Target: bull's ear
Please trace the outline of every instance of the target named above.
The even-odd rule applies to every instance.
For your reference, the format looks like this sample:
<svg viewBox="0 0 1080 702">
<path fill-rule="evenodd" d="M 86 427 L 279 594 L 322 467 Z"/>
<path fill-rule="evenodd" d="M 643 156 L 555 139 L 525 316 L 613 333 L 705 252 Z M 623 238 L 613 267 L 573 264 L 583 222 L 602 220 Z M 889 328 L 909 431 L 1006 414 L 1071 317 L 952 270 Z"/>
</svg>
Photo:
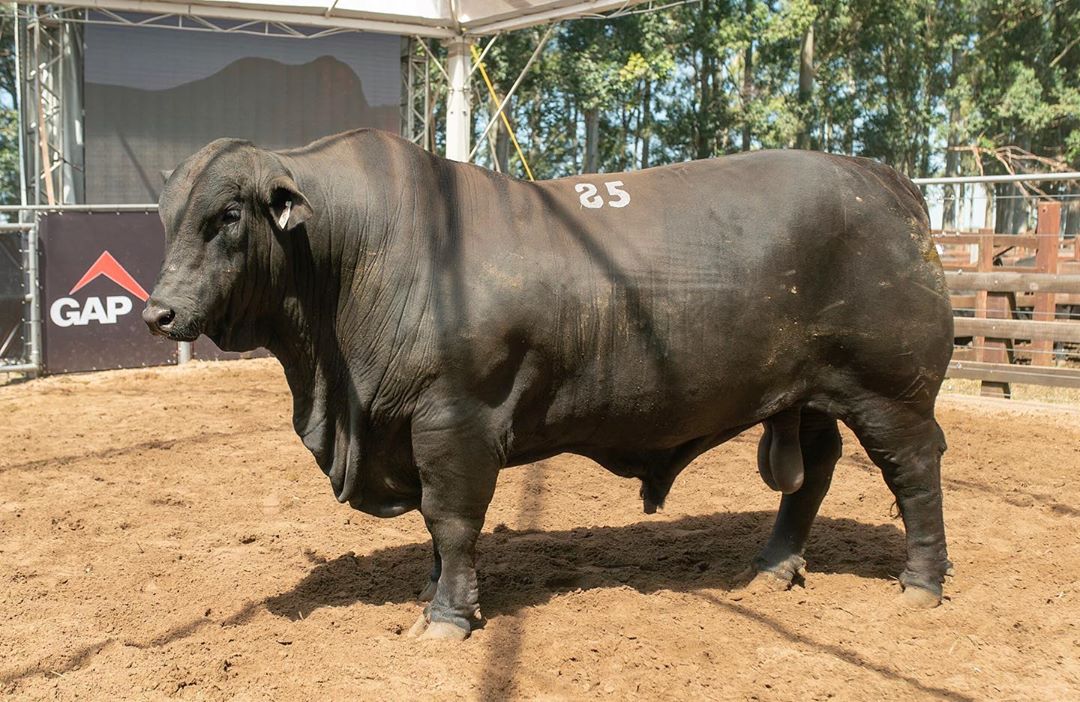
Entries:
<svg viewBox="0 0 1080 702">
<path fill-rule="evenodd" d="M 287 176 L 279 176 L 272 181 L 269 190 L 269 205 L 270 213 L 275 225 L 283 231 L 290 231 L 307 220 L 313 215 L 313 211 L 307 199 L 301 192 L 293 179 Z"/>
<path fill-rule="evenodd" d="M 171 176 L 174 172 L 175 169 L 171 169 L 167 170 L 161 170 L 160 173 L 163 183 L 168 181 Z"/>
</svg>

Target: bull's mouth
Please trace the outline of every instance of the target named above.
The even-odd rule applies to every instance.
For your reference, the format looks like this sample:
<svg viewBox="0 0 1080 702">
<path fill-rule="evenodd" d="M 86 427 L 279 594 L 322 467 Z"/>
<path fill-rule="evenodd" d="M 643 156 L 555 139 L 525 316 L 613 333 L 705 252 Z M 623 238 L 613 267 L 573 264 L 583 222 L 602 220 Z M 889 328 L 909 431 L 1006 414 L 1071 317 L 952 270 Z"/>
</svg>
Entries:
<svg viewBox="0 0 1080 702">
<path fill-rule="evenodd" d="M 165 322 L 156 324 L 148 324 L 149 329 L 152 334 L 170 339 L 177 342 L 192 342 L 196 340 L 200 334 L 199 325 L 193 322 L 179 323 L 174 317 Z"/>
<path fill-rule="evenodd" d="M 169 330 L 166 330 L 166 336 L 171 340 L 179 342 L 193 342 L 198 338 L 199 334 L 198 330 L 186 329 L 173 329 Z"/>
</svg>

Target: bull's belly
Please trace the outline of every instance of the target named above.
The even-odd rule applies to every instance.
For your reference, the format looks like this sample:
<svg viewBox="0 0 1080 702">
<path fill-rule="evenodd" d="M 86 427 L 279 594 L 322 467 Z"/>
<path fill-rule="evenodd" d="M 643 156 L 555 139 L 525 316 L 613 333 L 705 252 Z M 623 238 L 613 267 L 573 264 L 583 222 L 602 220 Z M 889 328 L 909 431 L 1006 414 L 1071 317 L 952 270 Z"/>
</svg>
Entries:
<svg viewBox="0 0 1080 702">
<path fill-rule="evenodd" d="M 752 383 L 740 382 L 714 386 L 692 385 L 674 394 L 670 389 L 645 393 L 634 387 L 614 397 L 602 399 L 592 396 L 593 403 L 582 403 L 580 395 L 569 390 L 548 407 L 545 415 L 530 426 L 515 426 L 512 459 L 514 463 L 526 462 L 533 457 L 569 452 L 590 456 L 617 453 L 646 455 L 676 450 L 694 442 L 709 443 L 710 438 L 716 438 L 712 445 L 762 421 L 790 403 L 797 390 L 794 383 L 778 386 L 772 383 Z"/>
</svg>

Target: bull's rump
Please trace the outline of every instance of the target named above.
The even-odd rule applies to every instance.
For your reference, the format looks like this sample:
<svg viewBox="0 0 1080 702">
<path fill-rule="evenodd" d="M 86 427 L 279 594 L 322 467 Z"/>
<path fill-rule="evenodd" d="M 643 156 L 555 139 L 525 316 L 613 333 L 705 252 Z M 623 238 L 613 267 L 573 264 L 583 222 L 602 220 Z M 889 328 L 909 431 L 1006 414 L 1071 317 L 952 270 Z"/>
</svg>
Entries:
<svg viewBox="0 0 1080 702">
<path fill-rule="evenodd" d="M 626 173 L 585 176 L 513 187 L 506 192 L 510 222 L 481 224 L 471 245 L 476 274 L 469 277 L 478 303 L 474 317 L 489 328 L 476 330 L 472 338 L 491 338 L 493 318 L 504 333 L 527 334 L 530 346 L 543 358 L 550 392 L 536 394 L 544 399 L 543 436 L 599 441 L 611 431 L 649 445 L 675 444 L 728 427 L 753 423 L 784 405 L 817 395 L 900 389 L 925 374 L 935 393 L 951 349 L 951 312 L 929 236 L 924 204 L 912 185 L 889 169 L 868 161 L 806 152 L 763 152 Z M 584 207 L 580 183 L 589 183 L 602 195 L 615 181 L 613 202 L 630 197 L 624 207 Z"/>
</svg>

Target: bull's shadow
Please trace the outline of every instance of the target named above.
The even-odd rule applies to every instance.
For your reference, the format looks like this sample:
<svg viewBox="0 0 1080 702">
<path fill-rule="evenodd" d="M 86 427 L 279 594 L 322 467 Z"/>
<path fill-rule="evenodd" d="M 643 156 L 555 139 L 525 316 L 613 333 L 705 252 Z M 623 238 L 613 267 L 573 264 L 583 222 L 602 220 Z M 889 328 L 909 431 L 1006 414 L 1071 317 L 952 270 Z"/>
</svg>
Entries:
<svg viewBox="0 0 1080 702">
<path fill-rule="evenodd" d="M 493 532 L 482 534 L 478 544 L 478 565 L 483 611 L 490 615 L 506 614 L 544 603 L 557 594 L 575 590 L 627 586 L 644 593 L 666 590 L 733 589 L 738 577 L 767 538 L 775 513 L 760 511 L 687 517 L 672 521 L 648 521 L 620 527 L 577 528 L 566 531 L 514 531 L 498 525 Z M 413 602 L 430 568 L 430 544 L 418 543 L 380 549 L 367 556 L 343 555 L 319 564 L 291 590 L 266 599 L 267 609 L 277 615 L 297 620 L 320 608 L 347 606 L 357 602 L 373 604 Z M 810 573 L 848 573 L 867 578 L 892 580 L 904 569 L 905 541 L 902 533 L 894 524 L 867 525 L 849 519 L 818 518 L 806 552 Z"/>
</svg>

